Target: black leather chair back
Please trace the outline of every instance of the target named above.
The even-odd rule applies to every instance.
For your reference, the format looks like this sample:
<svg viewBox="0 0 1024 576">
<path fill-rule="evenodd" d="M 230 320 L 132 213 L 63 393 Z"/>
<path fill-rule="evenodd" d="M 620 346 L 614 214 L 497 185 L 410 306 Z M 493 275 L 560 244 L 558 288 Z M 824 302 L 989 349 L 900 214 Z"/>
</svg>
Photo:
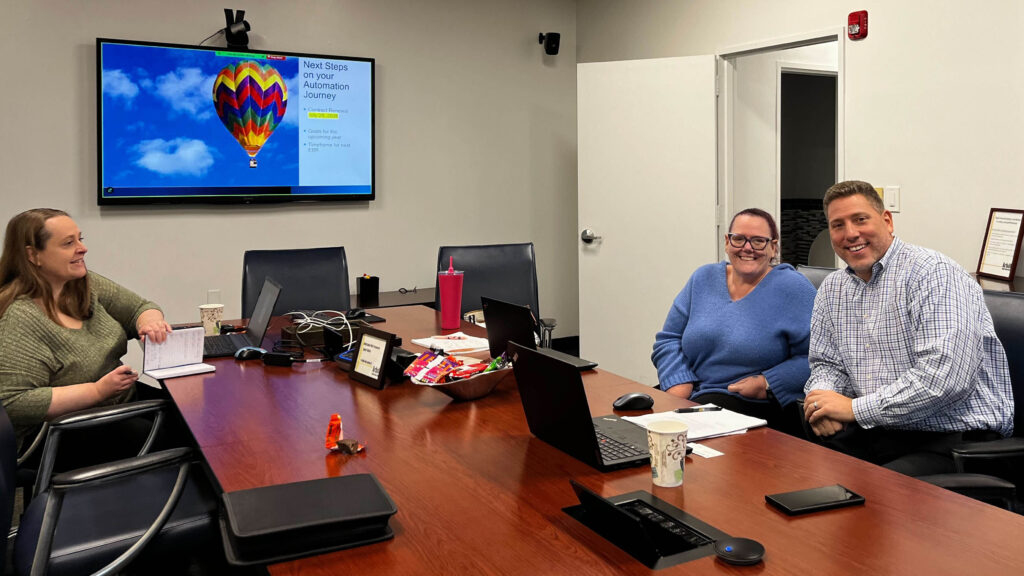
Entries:
<svg viewBox="0 0 1024 576">
<path fill-rule="evenodd" d="M 17 458 L 17 448 L 15 431 L 6 411 L 0 406 L 0 499 L 0 529 L 2 534 L 8 534 L 11 526 L 15 501 Z M 6 566 L 7 556 L 6 540 L 4 546 L 0 547 L 0 566 Z"/>
<path fill-rule="evenodd" d="M 984 295 L 985 301 L 991 315 L 996 333 L 1006 353 L 1013 390 L 1015 410 L 1014 436 L 1024 436 L 1024 378 L 1024 294 L 985 290 Z"/>
<path fill-rule="evenodd" d="M 480 297 L 484 296 L 517 304 L 530 306 L 537 318 L 541 317 L 538 304 L 538 289 L 534 245 L 530 243 L 462 246 L 441 246 L 438 252 L 437 271 L 448 270 L 450 257 L 454 257 L 454 269 L 464 271 L 461 313 L 482 308 Z M 440 291 L 436 290 L 435 309 L 440 310 Z M 435 275 L 435 290 L 438 282 Z"/>
<path fill-rule="evenodd" d="M 280 315 L 293 310 L 333 310 L 344 312 L 350 310 L 349 283 L 346 255 L 344 247 L 329 247 L 325 248 L 246 251 L 244 255 L 242 286 L 242 313 L 245 318 L 250 318 L 266 276 L 270 276 L 282 286 L 281 294 L 274 309 L 273 315 Z"/>
<path fill-rule="evenodd" d="M 821 267 L 804 265 L 799 265 L 795 268 L 812 282 L 815 288 L 818 288 L 827 276 L 838 269 L 836 268 Z"/>
</svg>

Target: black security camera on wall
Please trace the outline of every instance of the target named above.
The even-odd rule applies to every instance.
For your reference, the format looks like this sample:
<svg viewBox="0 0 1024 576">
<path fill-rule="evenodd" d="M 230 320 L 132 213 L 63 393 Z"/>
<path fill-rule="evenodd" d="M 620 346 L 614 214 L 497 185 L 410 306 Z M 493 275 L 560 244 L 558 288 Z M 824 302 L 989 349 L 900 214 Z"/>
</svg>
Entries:
<svg viewBox="0 0 1024 576">
<path fill-rule="evenodd" d="M 560 33 L 548 32 L 550 33 L 539 33 L 539 43 L 543 44 L 544 46 L 545 53 L 549 55 L 557 55 L 559 50 L 560 40 Z"/>
</svg>

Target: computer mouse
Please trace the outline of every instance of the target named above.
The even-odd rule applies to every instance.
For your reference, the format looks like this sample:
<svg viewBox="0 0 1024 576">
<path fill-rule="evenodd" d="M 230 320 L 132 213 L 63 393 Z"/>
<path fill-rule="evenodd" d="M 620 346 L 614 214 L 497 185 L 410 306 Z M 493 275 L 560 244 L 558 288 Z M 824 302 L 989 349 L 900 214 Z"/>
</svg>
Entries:
<svg viewBox="0 0 1024 576">
<path fill-rule="evenodd" d="M 715 552 L 720 559 L 727 563 L 737 565 L 752 565 L 761 561 L 765 552 L 764 546 L 755 540 L 744 538 L 735 538 L 731 537 L 717 540 L 715 543 Z"/>
<path fill-rule="evenodd" d="M 235 352 L 234 357 L 239 360 L 259 359 L 266 353 L 265 349 L 253 346 L 246 346 L 239 349 Z"/>
<path fill-rule="evenodd" d="M 650 409 L 653 405 L 654 401 L 652 397 L 644 393 L 628 393 L 621 396 L 613 402 L 613 410 L 643 410 Z"/>
<path fill-rule="evenodd" d="M 365 310 L 360 308 L 353 308 L 345 315 L 347 319 L 351 320 L 365 318 L 366 314 Z"/>
</svg>

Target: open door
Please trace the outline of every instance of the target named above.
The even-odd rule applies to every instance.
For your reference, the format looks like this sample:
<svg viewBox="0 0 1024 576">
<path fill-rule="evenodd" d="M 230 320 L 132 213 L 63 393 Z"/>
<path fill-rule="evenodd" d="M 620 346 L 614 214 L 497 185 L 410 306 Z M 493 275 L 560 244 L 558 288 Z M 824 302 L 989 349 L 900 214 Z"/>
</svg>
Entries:
<svg viewBox="0 0 1024 576">
<path fill-rule="evenodd" d="M 598 362 L 602 368 L 649 385 L 657 384 L 657 375 L 650 358 L 655 334 L 661 328 L 673 300 L 697 266 L 716 261 L 718 238 L 716 222 L 716 128 L 715 57 L 709 56 L 578 64 L 578 169 L 580 356 Z"/>
</svg>

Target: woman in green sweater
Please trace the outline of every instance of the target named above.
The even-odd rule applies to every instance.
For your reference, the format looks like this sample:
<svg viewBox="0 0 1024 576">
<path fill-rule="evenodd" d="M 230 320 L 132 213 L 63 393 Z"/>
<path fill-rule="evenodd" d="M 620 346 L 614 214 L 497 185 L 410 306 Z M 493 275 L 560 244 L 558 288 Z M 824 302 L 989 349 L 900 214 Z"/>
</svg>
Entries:
<svg viewBox="0 0 1024 576">
<path fill-rule="evenodd" d="M 100 405 L 121 403 L 133 398 L 138 374 L 119 360 L 126 353 L 128 337 L 163 342 L 171 329 L 157 305 L 97 274 L 87 271 L 84 258 L 87 250 L 78 226 L 65 212 L 49 209 L 33 209 L 14 216 L 7 225 L 0 265 L 0 399 L 15 427 L 20 448 L 32 439 L 42 423 L 68 413 Z"/>
</svg>

